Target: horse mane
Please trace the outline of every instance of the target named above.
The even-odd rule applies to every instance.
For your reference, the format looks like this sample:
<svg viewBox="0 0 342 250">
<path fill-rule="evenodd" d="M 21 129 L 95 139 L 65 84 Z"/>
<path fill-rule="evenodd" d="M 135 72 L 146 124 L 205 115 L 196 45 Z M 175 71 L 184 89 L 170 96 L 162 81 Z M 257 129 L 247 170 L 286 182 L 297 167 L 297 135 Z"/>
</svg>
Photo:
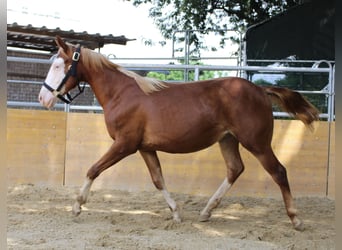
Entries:
<svg viewBox="0 0 342 250">
<path fill-rule="evenodd" d="M 129 77 L 134 79 L 137 84 L 140 88 L 145 94 L 149 94 L 153 92 L 159 91 L 168 87 L 165 83 L 156 79 L 141 76 L 136 73 L 132 71 L 127 70 L 120 66 L 110 61 L 101 54 L 90 50 L 86 48 L 82 48 L 82 53 L 81 59 L 83 63 L 87 68 L 91 68 L 96 71 L 100 71 L 106 68 L 112 70 L 117 70 Z"/>
</svg>

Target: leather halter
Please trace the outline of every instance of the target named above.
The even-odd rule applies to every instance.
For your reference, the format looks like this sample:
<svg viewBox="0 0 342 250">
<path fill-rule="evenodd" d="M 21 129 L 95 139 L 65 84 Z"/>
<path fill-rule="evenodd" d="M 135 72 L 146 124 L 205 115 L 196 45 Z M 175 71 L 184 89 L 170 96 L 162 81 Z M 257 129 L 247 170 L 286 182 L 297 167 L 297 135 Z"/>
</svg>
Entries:
<svg viewBox="0 0 342 250">
<path fill-rule="evenodd" d="M 75 95 L 73 96 L 68 92 L 64 94 L 61 94 L 61 90 L 66 83 L 69 78 L 70 77 L 74 77 L 78 82 L 77 75 L 77 65 L 79 61 L 81 48 L 79 46 L 74 53 L 73 53 L 71 66 L 62 81 L 56 89 L 53 88 L 45 82 L 44 81 L 43 86 L 49 90 L 54 96 L 59 98 L 62 101 L 67 104 L 69 104 L 78 96 L 82 93 L 83 93 L 85 88 L 85 84 L 84 83 L 81 87 L 80 82 L 77 83 L 78 90 L 79 92 Z"/>
</svg>

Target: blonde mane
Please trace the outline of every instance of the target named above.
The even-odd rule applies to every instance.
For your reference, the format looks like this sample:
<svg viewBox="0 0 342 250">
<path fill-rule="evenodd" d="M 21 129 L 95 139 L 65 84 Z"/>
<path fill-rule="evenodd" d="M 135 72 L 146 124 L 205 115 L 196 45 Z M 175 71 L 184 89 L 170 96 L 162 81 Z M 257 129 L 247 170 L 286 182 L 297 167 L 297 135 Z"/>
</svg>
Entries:
<svg viewBox="0 0 342 250">
<path fill-rule="evenodd" d="M 101 54 L 90 50 L 86 48 L 82 48 L 81 59 L 84 65 L 88 68 L 94 69 L 95 71 L 99 71 L 105 68 L 111 69 L 113 70 L 117 70 L 130 77 L 134 79 L 137 84 L 144 93 L 147 94 L 167 88 L 166 84 L 156 79 L 145 77 L 143 77 L 132 71 L 127 70 L 118 65 L 113 63 L 106 58 Z"/>
</svg>

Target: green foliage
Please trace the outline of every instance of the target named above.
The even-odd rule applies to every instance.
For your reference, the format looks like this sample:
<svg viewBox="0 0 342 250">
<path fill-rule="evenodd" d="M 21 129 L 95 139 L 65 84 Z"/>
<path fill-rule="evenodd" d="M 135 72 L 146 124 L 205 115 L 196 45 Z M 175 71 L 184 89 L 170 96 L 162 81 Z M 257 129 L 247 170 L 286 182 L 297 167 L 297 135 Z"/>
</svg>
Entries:
<svg viewBox="0 0 342 250">
<path fill-rule="evenodd" d="M 147 76 L 153 78 L 160 80 L 167 81 L 183 81 L 184 79 L 184 71 L 176 70 L 171 70 L 173 71 L 165 72 L 166 73 L 155 72 L 153 71 L 148 73 Z"/>
<path fill-rule="evenodd" d="M 257 85 L 266 86 L 270 86 L 273 85 L 269 82 L 263 79 L 259 79 L 253 82 Z"/>
<path fill-rule="evenodd" d="M 186 72 L 183 70 L 169 70 L 169 71 L 162 73 L 153 71 L 148 73 L 147 76 L 153 78 L 165 81 L 173 81 L 178 82 L 185 81 L 185 76 Z M 217 77 L 223 76 L 225 75 L 221 72 L 217 71 L 201 71 L 199 76 L 199 80 L 204 80 L 211 79 Z M 191 81 L 195 80 L 195 76 L 194 71 L 188 71 L 188 80 Z M 202 63 L 192 62 L 190 62 L 190 64 L 195 65 L 203 65 Z"/>
</svg>

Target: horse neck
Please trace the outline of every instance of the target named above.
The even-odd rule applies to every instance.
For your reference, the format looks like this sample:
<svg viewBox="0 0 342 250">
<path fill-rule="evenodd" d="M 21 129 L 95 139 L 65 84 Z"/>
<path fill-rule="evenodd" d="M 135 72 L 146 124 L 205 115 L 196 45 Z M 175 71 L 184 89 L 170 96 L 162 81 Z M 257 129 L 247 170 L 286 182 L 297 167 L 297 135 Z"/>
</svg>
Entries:
<svg viewBox="0 0 342 250">
<path fill-rule="evenodd" d="M 125 95 L 131 95 L 138 91 L 139 92 L 138 86 L 133 79 L 125 75 L 121 72 L 117 70 L 114 70 L 106 68 L 102 70 L 97 72 L 91 70 L 87 70 L 85 74 L 84 81 L 88 82 L 92 89 L 100 105 L 105 109 L 108 103 L 114 103 L 120 100 Z"/>
</svg>

